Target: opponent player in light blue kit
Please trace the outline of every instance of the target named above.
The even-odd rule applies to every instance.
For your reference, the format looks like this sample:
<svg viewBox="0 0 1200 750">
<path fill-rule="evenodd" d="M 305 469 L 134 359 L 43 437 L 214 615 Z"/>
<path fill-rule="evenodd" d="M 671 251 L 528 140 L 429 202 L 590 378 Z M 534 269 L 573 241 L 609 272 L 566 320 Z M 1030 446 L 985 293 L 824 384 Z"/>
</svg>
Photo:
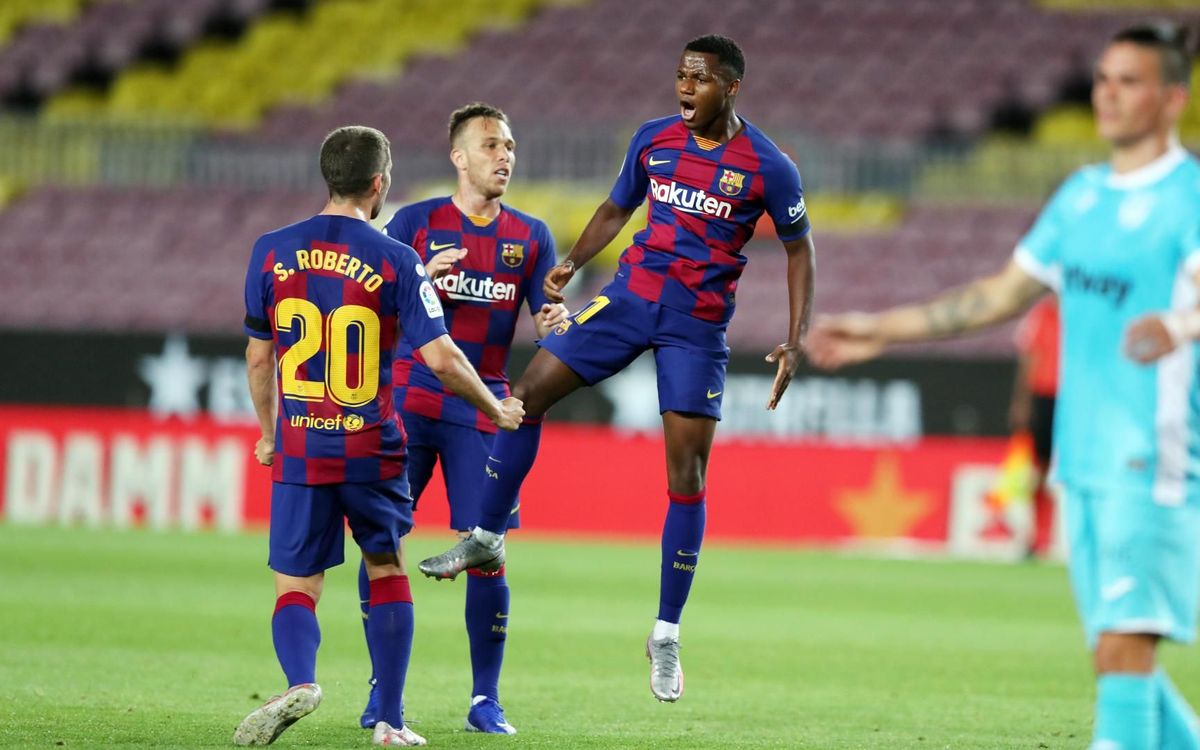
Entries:
<svg viewBox="0 0 1200 750">
<path fill-rule="evenodd" d="M 1014 317 L 1050 288 L 1059 293 L 1062 319 L 1061 382 L 1055 424 L 1055 475 L 1065 489 L 1071 580 L 1098 678 L 1093 750 L 1150 750 L 1154 748 L 1200 748 L 1196 716 L 1155 660 L 1157 643 L 1164 638 L 1185 642 L 1194 640 L 1200 573 L 1200 393 L 1196 380 L 1200 313 L 1196 309 L 1200 279 L 1200 164 L 1177 144 L 1176 125 L 1187 104 L 1190 63 L 1184 32 L 1165 21 L 1126 29 L 1114 36 L 1096 65 L 1093 95 L 1098 131 L 1114 147 L 1108 164 L 1084 168 L 1070 177 L 1052 198 L 1003 271 L 921 304 L 874 314 L 846 314 L 819 321 L 809 341 L 813 360 L 826 367 L 870 359 L 891 343 L 925 340 L 971 331 Z"/>
</svg>

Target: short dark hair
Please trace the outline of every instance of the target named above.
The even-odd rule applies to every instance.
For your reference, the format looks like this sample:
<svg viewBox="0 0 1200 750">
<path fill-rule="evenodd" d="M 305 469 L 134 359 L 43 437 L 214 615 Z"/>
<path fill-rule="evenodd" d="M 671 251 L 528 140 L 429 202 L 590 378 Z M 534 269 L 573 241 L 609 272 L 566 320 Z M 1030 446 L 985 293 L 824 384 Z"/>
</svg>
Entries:
<svg viewBox="0 0 1200 750">
<path fill-rule="evenodd" d="M 477 117 L 482 117 L 499 120 L 511 126 L 505 113 L 498 108 L 483 102 L 474 102 L 458 108 L 452 112 L 448 124 L 448 131 L 449 141 L 452 147 L 456 139 L 468 122 Z"/>
<path fill-rule="evenodd" d="M 712 54 L 716 55 L 719 62 L 729 70 L 735 79 L 743 78 L 745 71 L 745 60 L 743 52 L 739 45 L 727 36 L 711 34 L 695 38 L 688 42 L 684 51 L 689 51 Z"/>
<path fill-rule="evenodd" d="M 1153 19 L 1121 30 L 1111 38 L 1112 43 L 1125 42 L 1157 50 L 1160 56 L 1163 79 L 1168 84 L 1189 86 L 1191 76 L 1191 54 L 1188 42 L 1188 29 L 1181 25 L 1165 19 Z"/>
<path fill-rule="evenodd" d="M 354 125 L 338 128 L 328 134 L 323 142 L 320 153 L 320 169 L 332 196 L 355 197 L 363 195 L 370 191 L 374 176 L 386 172 L 391 160 L 389 139 L 380 131 L 370 127 Z"/>
</svg>

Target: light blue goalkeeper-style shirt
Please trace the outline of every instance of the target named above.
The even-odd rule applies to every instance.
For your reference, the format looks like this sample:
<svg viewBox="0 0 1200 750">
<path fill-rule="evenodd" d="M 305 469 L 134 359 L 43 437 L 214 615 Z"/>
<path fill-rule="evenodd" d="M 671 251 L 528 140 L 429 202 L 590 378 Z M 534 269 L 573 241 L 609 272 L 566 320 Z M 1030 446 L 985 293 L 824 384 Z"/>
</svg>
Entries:
<svg viewBox="0 0 1200 750">
<path fill-rule="evenodd" d="M 1192 277 L 1200 268 L 1200 162 L 1176 146 L 1148 166 L 1118 175 L 1106 164 L 1079 169 L 1060 187 L 1015 251 L 1017 265 L 1059 293 L 1061 316 L 1060 377 L 1054 435 L 1056 477 L 1069 487 L 1093 487 L 1152 496 L 1156 502 L 1175 506 L 1197 496 L 1200 485 L 1200 394 L 1197 377 L 1200 347 L 1186 344 L 1152 365 L 1138 365 L 1121 351 L 1127 326 L 1142 315 L 1197 306 L 1197 290 Z"/>
</svg>

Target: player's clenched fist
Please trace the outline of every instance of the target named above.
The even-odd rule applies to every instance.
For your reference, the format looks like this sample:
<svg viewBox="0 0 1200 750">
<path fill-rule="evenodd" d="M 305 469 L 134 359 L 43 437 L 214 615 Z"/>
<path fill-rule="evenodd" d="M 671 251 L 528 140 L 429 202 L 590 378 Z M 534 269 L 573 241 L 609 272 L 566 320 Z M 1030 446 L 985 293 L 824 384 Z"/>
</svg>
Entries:
<svg viewBox="0 0 1200 750">
<path fill-rule="evenodd" d="M 275 441 L 273 437 L 262 437 L 256 442 L 255 449 L 255 458 L 261 464 L 265 466 L 272 466 L 275 450 Z"/>
<path fill-rule="evenodd" d="M 525 413 L 522 401 L 511 396 L 500 401 L 500 412 L 492 421 L 498 428 L 508 431 L 515 431 L 520 425 L 523 417 Z"/>
</svg>

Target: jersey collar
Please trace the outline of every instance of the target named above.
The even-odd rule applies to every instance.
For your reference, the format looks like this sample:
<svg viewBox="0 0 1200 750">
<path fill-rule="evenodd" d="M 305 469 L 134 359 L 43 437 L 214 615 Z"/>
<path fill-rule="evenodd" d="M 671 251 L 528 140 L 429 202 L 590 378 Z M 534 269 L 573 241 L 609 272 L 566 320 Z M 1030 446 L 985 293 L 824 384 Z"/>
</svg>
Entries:
<svg viewBox="0 0 1200 750">
<path fill-rule="evenodd" d="M 1147 187 L 1156 183 L 1168 175 L 1187 158 L 1188 152 L 1177 143 L 1173 143 L 1164 154 L 1153 161 L 1140 168 L 1121 174 L 1110 172 L 1106 181 L 1107 186 L 1116 189 L 1129 190 Z"/>
</svg>

